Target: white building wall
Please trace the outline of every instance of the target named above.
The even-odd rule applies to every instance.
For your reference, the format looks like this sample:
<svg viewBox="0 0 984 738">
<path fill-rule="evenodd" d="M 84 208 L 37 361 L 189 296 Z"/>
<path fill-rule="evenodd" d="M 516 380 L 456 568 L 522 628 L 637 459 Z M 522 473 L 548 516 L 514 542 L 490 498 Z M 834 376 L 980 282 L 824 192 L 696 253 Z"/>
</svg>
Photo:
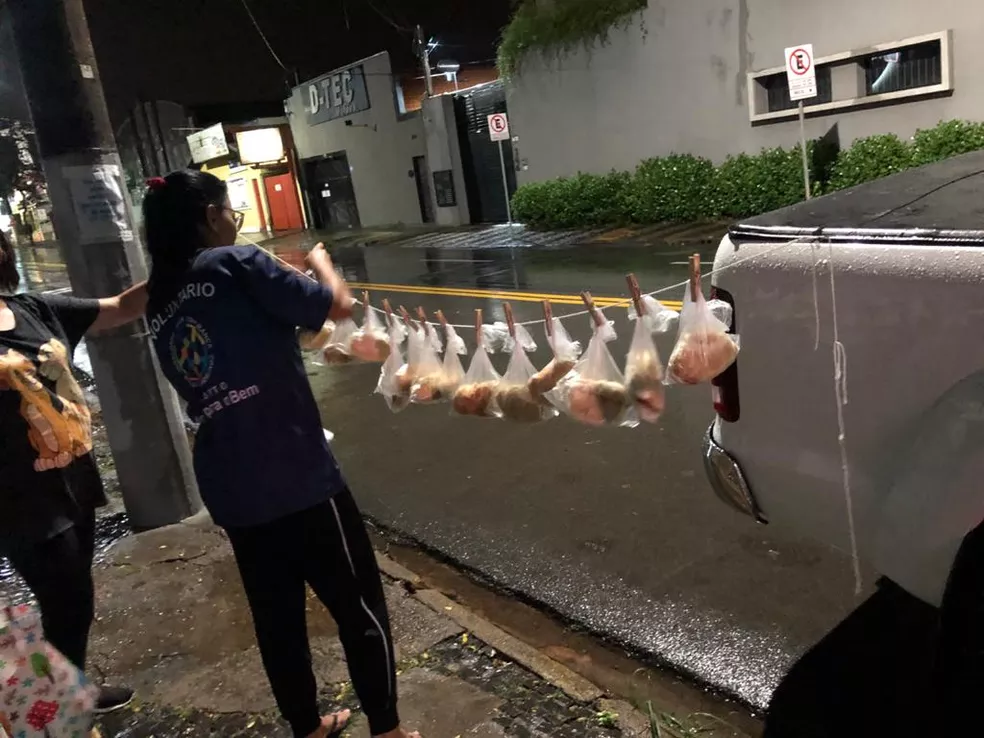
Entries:
<svg viewBox="0 0 984 738">
<path fill-rule="evenodd" d="M 953 95 L 864 110 L 841 111 L 807 119 L 807 136 L 820 137 L 837 123 L 842 147 L 858 137 L 890 131 L 905 137 L 948 118 L 984 119 L 984 3 L 967 0 L 783 0 L 649 0 L 648 7 L 623 30 L 613 31 L 607 44 L 546 61 L 532 54 L 508 87 L 509 112 L 521 159 L 529 168 L 519 174 L 520 182 L 537 181 L 580 171 L 595 172 L 634 168 L 642 158 L 673 153 L 694 153 L 719 161 L 729 154 L 798 142 L 798 124 L 794 121 L 752 125 L 749 113 L 747 73 L 782 65 L 784 47 L 811 42 L 818 58 L 939 31 L 952 31 Z"/>
<path fill-rule="evenodd" d="M 444 207 L 438 206 L 433 180 L 429 184 L 429 194 L 432 200 L 436 224 L 451 226 L 470 223 L 470 216 L 455 115 L 453 98 L 450 94 L 427 98 L 423 102 L 424 125 L 426 137 L 428 168 L 431 176 L 437 171 L 452 170 L 457 205 Z"/>
<path fill-rule="evenodd" d="M 308 82 L 295 88 L 287 102 L 288 115 L 299 160 L 305 160 L 343 151 L 347 153 L 361 224 L 366 227 L 395 224 L 421 224 L 422 219 L 413 169 L 413 157 L 426 154 L 422 118 L 418 115 L 401 120 L 396 107 L 396 98 L 389 55 L 385 51 L 361 61 L 365 73 L 370 105 L 368 110 L 312 126 L 307 120 Z"/>
</svg>

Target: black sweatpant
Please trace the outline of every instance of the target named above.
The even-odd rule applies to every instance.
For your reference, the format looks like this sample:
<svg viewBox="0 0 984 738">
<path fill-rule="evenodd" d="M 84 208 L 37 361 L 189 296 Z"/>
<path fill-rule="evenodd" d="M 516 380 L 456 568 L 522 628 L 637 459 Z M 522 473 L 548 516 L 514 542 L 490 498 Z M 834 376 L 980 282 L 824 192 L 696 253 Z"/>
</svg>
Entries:
<svg viewBox="0 0 984 738">
<path fill-rule="evenodd" d="M 41 611 L 43 628 L 47 641 L 77 666 L 84 671 L 90 629 L 94 616 L 94 591 L 92 575 L 95 531 L 95 510 L 90 508 L 72 528 L 48 540 L 29 545 L 20 544 L 5 551 L 13 567 L 23 578 L 34 594 Z"/>
<path fill-rule="evenodd" d="M 392 731 L 399 726 L 394 652 L 382 583 L 369 537 L 356 504 L 347 488 L 328 502 L 264 525 L 245 528 L 227 528 L 253 617 L 259 649 L 278 707 L 296 736 L 306 736 L 320 727 L 316 681 L 313 673 L 306 624 L 306 583 L 335 618 L 353 684 L 368 719 L 373 736 Z"/>
</svg>

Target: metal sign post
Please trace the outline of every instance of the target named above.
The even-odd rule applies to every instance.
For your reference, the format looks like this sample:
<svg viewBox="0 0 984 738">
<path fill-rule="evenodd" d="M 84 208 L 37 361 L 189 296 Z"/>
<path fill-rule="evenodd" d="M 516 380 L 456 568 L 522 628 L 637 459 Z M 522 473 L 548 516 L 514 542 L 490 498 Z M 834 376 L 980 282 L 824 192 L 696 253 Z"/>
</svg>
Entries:
<svg viewBox="0 0 984 738">
<path fill-rule="evenodd" d="M 508 181 L 504 156 L 503 141 L 499 139 L 498 144 L 499 155 L 505 200 L 508 224 L 512 226 L 511 206 L 508 188 Z"/>
<path fill-rule="evenodd" d="M 503 142 L 510 139 L 510 133 L 508 119 L 506 113 L 497 113 L 488 116 L 488 126 L 491 140 L 498 143 L 501 171 L 508 223 L 512 225 L 511 205 L 510 200 L 506 167 L 504 153 Z"/>
<path fill-rule="evenodd" d="M 785 48 L 786 68 L 790 99 L 798 102 L 798 108 L 800 131 L 800 138 L 803 167 L 805 194 L 806 200 L 812 197 L 809 170 L 809 162 L 806 141 L 804 100 L 814 98 L 818 95 L 812 43 Z"/>
<path fill-rule="evenodd" d="M 798 104 L 801 148 L 805 191 L 806 200 L 812 199 L 809 165 L 809 160 L 807 150 L 805 127 L 805 117 L 804 104 L 801 100 Z"/>
</svg>

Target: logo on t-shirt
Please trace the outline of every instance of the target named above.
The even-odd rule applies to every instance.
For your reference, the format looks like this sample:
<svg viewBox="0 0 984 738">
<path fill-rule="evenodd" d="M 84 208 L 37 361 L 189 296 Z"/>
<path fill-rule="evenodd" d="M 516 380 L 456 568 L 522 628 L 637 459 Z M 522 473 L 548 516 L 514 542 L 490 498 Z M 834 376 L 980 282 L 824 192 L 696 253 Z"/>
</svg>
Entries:
<svg viewBox="0 0 984 738">
<path fill-rule="evenodd" d="M 208 382 L 214 368 L 213 344 L 205 328 L 197 321 L 190 317 L 182 316 L 175 323 L 170 342 L 170 354 L 175 367 L 192 387 L 199 387 Z"/>
</svg>

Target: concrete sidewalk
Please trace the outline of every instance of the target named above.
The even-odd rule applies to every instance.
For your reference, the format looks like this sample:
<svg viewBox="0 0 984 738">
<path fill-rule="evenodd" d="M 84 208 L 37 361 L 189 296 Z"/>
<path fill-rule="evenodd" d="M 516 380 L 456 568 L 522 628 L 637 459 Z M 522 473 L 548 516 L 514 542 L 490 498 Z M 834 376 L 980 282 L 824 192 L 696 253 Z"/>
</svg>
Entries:
<svg viewBox="0 0 984 738">
<path fill-rule="evenodd" d="M 171 736 L 290 736 L 279 720 L 255 643 L 249 616 L 232 553 L 222 531 L 206 523 L 177 525 L 122 540 L 96 572 L 99 617 L 94 629 L 91 653 L 92 675 L 111 683 L 125 683 L 137 688 L 139 698 L 132 707 L 101 720 L 103 738 L 143 738 Z M 605 702 L 600 689 L 433 590 L 414 588 L 414 575 L 387 559 L 381 559 L 396 643 L 400 679 L 401 711 L 406 725 L 428 738 L 566 738 L 638 737 L 650 735 L 642 717 L 627 704 Z M 324 713 L 346 707 L 357 712 L 347 736 L 369 735 L 351 687 L 333 622 L 313 596 L 309 603 L 309 630 Z"/>
</svg>

